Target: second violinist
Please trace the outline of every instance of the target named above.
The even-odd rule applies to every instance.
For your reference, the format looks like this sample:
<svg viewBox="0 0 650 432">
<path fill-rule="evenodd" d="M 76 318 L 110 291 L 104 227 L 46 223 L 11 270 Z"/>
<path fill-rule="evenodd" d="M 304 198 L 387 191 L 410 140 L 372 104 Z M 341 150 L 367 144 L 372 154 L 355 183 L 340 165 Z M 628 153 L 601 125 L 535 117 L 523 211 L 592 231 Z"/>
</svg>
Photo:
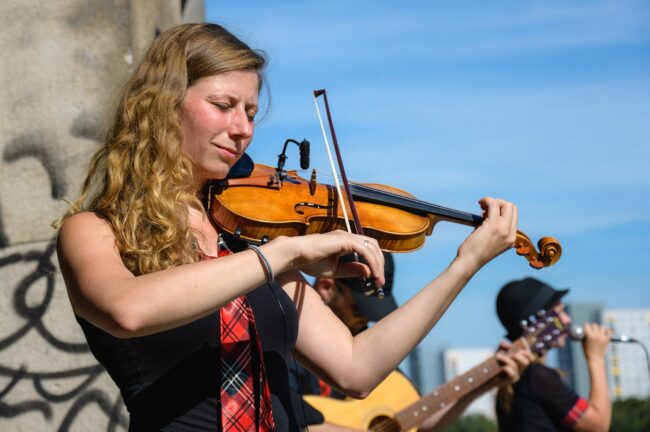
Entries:
<svg viewBox="0 0 650 432">
<path fill-rule="evenodd" d="M 460 246 L 456 257 L 444 271 L 423 288 L 413 298 L 368 330 L 354 337 L 308 285 L 299 272 L 316 277 L 370 277 L 379 288 L 384 282 L 383 254 L 374 239 L 341 231 L 293 237 L 279 237 L 265 245 L 231 253 L 201 205 L 200 190 L 208 179 L 223 179 L 252 142 L 265 58 L 222 27 L 214 24 L 183 24 L 158 36 L 125 86 L 104 143 L 94 157 L 80 196 L 60 222 L 58 237 L 58 258 L 72 307 L 92 352 L 119 387 L 130 416 L 130 430 L 299 430 L 289 397 L 287 365 L 291 351 L 318 376 L 349 395 L 362 398 L 389 374 L 437 322 L 471 277 L 484 265 L 514 244 L 518 213 L 513 203 L 487 197 L 479 201 L 485 220 Z M 339 255 L 354 251 L 368 263 L 339 263 Z"/>
</svg>

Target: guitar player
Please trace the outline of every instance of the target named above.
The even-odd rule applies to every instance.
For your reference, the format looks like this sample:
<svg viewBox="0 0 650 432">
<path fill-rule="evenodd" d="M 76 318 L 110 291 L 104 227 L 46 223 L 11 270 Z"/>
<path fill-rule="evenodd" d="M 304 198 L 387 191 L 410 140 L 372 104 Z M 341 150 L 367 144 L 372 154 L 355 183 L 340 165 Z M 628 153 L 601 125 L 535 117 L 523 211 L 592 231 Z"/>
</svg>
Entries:
<svg viewBox="0 0 650 432">
<path fill-rule="evenodd" d="M 396 309 L 397 305 L 392 293 L 395 268 L 394 260 L 391 254 L 385 253 L 385 283 L 384 288 L 385 296 L 382 300 L 375 296 L 365 297 L 362 292 L 361 281 L 357 278 L 334 279 L 322 278 L 315 281 L 313 285 L 323 300 L 349 329 L 353 335 L 360 333 L 368 327 L 368 323 L 378 321 Z M 437 431 L 454 421 L 478 397 L 498 385 L 511 384 L 517 381 L 521 372 L 533 359 L 532 354 L 522 351 L 508 355 L 509 343 L 503 341 L 496 356 L 500 362 L 503 373 L 494 380 L 488 382 L 454 403 L 430 416 L 420 427 L 419 431 Z M 314 394 L 339 399 L 346 397 L 318 378 L 298 364 L 298 370 L 291 371 L 294 394 L 294 408 L 303 428 L 308 427 L 310 432 L 331 431 L 349 431 L 353 429 L 336 424 L 336 419 L 325 419 L 323 415 L 301 398 L 300 394 Z M 352 256 L 344 256 L 342 260 L 351 260 Z"/>
<path fill-rule="evenodd" d="M 597 324 L 584 324 L 583 350 L 587 363 L 591 386 L 589 400 L 583 398 L 563 382 L 559 373 L 543 364 L 543 358 L 536 362 L 524 371 L 519 382 L 511 386 L 505 386 L 500 389 L 497 401 L 497 411 L 500 432 L 531 431 L 568 431 L 573 430 L 588 432 L 608 431 L 611 423 L 611 403 L 609 395 L 605 363 L 606 349 L 611 336 L 611 330 Z M 568 329 L 571 323 L 571 318 L 564 309 L 561 299 L 569 289 L 559 290 L 537 279 L 529 277 L 519 280 L 511 281 L 502 287 L 497 297 L 496 304 L 497 315 L 508 333 L 507 338 L 514 340 L 521 336 L 522 329 L 519 323 L 540 310 L 553 311 Z M 558 341 L 557 346 L 564 346 L 566 335 Z"/>
</svg>

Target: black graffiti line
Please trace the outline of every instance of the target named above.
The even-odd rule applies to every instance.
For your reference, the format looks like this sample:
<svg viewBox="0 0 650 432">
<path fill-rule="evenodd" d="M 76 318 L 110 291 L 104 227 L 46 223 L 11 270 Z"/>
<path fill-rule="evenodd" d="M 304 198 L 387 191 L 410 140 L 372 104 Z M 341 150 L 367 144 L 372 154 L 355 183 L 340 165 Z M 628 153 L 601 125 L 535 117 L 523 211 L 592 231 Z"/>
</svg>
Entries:
<svg viewBox="0 0 650 432">
<path fill-rule="evenodd" d="M 97 370 L 102 371 L 104 370 L 102 366 L 98 364 L 64 371 L 44 372 L 29 372 L 23 365 L 20 369 L 15 369 L 0 365 L 0 375 L 5 376 L 13 376 L 20 373 L 27 379 L 40 378 L 53 379 L 68 378 L 92 374 L 96 372 Z"/>
<path fill-rule="evenodd" d="M 104 369 L 98 368 L 86 377 L 87 378 L 74 388 L 65 393 L 59 394 L 52 393 L 52 392 L 45 389 L 42 384 L 45 380 L 39 377 L 33 380 L 34 386 L 38 394 L 42 396 L 45 399 L 52 402 L 60 402 L 65 401 L 78 395 L 83 390 L 91 385 L 103 371 Z"/>
<path fill-rule="evenodd" d="M 52 410 L 46 402 L 40 401 L 27 401 L 12 405 L 2 402 L 4 398 L 26 374 L 26 369 L 23 367 L 17 371 L 5 388 L 0 393 L 0 417 L 14 417 L 30 411 L 41 411 L 44 417 L 48 419 L 52 417 Z"/>
<path fill-rule="evenodd" d="M 24 326 L 14 333 L 6 338 L 0 341 L 0 352 L 9 346 L 13 345 L 16 341 L 20 339 L 32 328 L 34 324 L 31 321 L 24 325 Z"/>
<path fill-rule="evenodd" d="M 13 264 L 22 260 L 22 254 L 18 253 L 15 253 L 2 258 L 0 258 L 0 268 L 1 268 L 7 265 Z"/>
<path fill-rule="evenodd" d="M 122 400 L 120 395 L 118 395 L 115 400 L 112 411 L 109 415 L 109 424 L 106 432 L 112 432 L 116 431 L 118 426 L 128 427 L 128 421 L 125 417 L 121 415 L 121 412 L 124 407 L 124 404 Z"/>
<path fill-rule="evenodd" d="M 92 384 L 104 371 L 103 367 L 98 364 L 93 366 L 65 371 L 47 372 L 29 372 L 25 366 L 17 370 L 0 365 L 0 375 L 11 377 L 11 382 L 2 392 L 0 399 L 1 400 L 7 395 L 16 383 L 21 380 L 31 380 L 34 388 L 39 395 L 50 402 L 58 402 L 66 400 L 76 396 L 81 391 Z M 65 393 L 59 394 L 52 393 L 44 388 L 42 382 L 50 380 L 55 380 L 80 377 L 85 375 L 87 377 L 78 385 Z"/>
<path fill-rule="evenodd" d="M 46 419 L 51 419 L 53 414 L 52 409 L 46 402 L 36 400 L 32 401 L 27 401 L 12 405 L 0 401 L 0 417 L 11 418 L 24 414 L 30 411 L 40 411 Z"/>
<path fill-rule="evenodd" d="M 38 373 L 32 372 L 28 372 L 26 367 L 22 366 L 19 370 L 13 370 L 0 366 L 0 371 L 4 375 L 12 377 L 10 384 L 2 393 L 4 397 L 19 380 L 31 380 L 34 388 L 39 395 L 50 402 L 58 402 L 67 400 L 77 395 L 96 380 L 98 376 L 104 372 L 103 367 L 99 364 L 92 367 L 74 370 L 51 372 L 44 372 Z M 79 384 L 67 392 L 60 394 L 56 394 L 49 391 L 43 386 L 43 382 L 46 381 L 74 378 L 86 375 L 85 379 Z"/>
<path fill-rule="evenodd" d="M 2 400 L 6 394 L 8 394 L 15 385 L 25 376 L 26 370 L 23 366 L 20 369 L 16 371 L 11 375 L 10 375 L 12 379 L 10 381 L 7 385 L 0 393 L 0 400 Z"/>
<path fill-rule="evenodd" d="M 57 246 L 53 240 L 44 251 L 31 251 L 22 255 L 22 261 L 38 261 L 36 270 L 23 278 L 18 284 L 14 293 L 14 308 L 19 315 L 28 320 L 24 327 L 8 337 L 0 341 L 0 350 L 14 343 L 26 334 L 33 326 L 39 333 L 49 344 L 58 349 L 65 352 L 81 353 L 90 351 L 86 343 L 71 343 L 60 340 L 51 333 L 42 322 L 42 317 L 46 313 L 51 301 L 55 287 L 55 268 L 51 262 L 52 256 Z M 46 289 L 44 298 L 39 305 L 31 307 L 27 305 L 27 293 L 41 277 L 46 277 Z M 10 263 L 19 262 L 14 255 Z"/>
<path fill-rule="evenodd" d="M 23 278 L 18 284 L 14 292 L 14 307 L 17 313 L 24 318 L 29 319 L 38 318 L 40 319 L 47 309 L 52 298 L 54 289 L 54 279 L 52 274 L 54 269 L 50 263 L 44 261 L 49 259 L 54 250 L 54 244 L 52 242 L 44 251 L 37 254 L 32 251 L 25 254 L 25 261 L 38 261 L 37 269 Z M 46 278 L 46 289 L 44 299 L 39 305 L 31 307 L 27 304 L 27 291 L 42 277 Z"/>
<path fill-rule="evenodd" d="M 67 413 L 58 429 L 58 432 L 68 432 L 74 421 L 80 412 L 88 405 L 92 403 L 97 403 L 101 410 L 105 412 L 109 418 L 111 413 L 115 412 L 115 408 L 104 392 L 94 389 L 86 392 L 77 399 Z M 119 416 L 116 420 L 117 424 L 125 428 L 128 427 L 128 421 L 125 416 Z"/>
<path fill-rule="evenodd" d="M 39 161 L 49 177 L 51 185 L 51 194 L 52 198 L 57 199 L 64 197 L 67 191 L 67 183 L 63 174 L 65 171 L 65 161 L 64 156 L 57 151 L 61 146 L 51 142 L 51 138 L 46 138 L 47 134 L 41 130 L 36 131 L 16 136 L 7 143 L 4 149 L 3 156 L 4 161 L 10 163 L 22 158 L 31 157 Z"/>
<path fill-rule="evenodd" d="M 5 234 L 4 222 L 2 216 L 2 202 L 0 199 L 0 248 L 4 248 L 8 246 L 9 246 L 9 237 L 8 239 L 6 232 Z M 2 265 L 2 260 L 0 260 L 0 268 Z"/>
</svg>

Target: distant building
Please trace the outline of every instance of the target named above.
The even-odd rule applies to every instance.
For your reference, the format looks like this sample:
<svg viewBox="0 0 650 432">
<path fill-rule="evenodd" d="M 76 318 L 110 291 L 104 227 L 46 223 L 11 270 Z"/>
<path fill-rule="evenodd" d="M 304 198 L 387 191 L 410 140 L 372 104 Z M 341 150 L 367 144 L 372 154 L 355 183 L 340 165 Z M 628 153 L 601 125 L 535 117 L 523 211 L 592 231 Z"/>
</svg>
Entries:
<svg viewBox="0 0 650 432">
<path fill-rule="evenodd" d="M 443 351 L 443 356 L 444 378 L 446 382 L 467 371 L 493 355 L 494 355 L 494 348 L 465 348 L 461 349 L 447 349 Z M 491 419 L 496 418 L 494 409 L 495 405 L 496 389 L 495 389 L 483 395 L 472 403 L 465 412 L 465 414 L 480 414 Z"/>
<path fill-rule="evenodd" d="M 422 389 L 423 384 L 423 380 L 421 372 L 422 368 L 420 362 L 420 347 L 415 347 L 408 356 L 408 375 L 413 383 L 418 389 Z"/>
<path fill-rule="evenodd" d="M 411 362 L 413 359 L 409 357 L 409 367 L 402 367 L 402 371 L 408 371 L 410 379 L 417 384 L 421 393 L 425 394 L 430 392 L 435 388 L 444 383 L 444 376 L 443 357 L 441 354 L 444 349 L 438 347 L 425 344 L 419 344 L 417 358 L 418 366 L 418 373 L 416 378 L 413 373 L 414 367 Z"/>
<path fill-rule="evenodd" d="M 650 385 L 649 366 L 642 347 L 634 343 L 611 343 L 607 356 L 610 388 L 614 399 L 623 399 L 632 397 L 641 398 L 646 398 L 650 396 Z M 650 347 L 650 309 L 604 309 L 602 313 L 602 322 L 613 330 L 615 334 L 630 336 L 636 339 L 646 347 Z"/>
</svg>

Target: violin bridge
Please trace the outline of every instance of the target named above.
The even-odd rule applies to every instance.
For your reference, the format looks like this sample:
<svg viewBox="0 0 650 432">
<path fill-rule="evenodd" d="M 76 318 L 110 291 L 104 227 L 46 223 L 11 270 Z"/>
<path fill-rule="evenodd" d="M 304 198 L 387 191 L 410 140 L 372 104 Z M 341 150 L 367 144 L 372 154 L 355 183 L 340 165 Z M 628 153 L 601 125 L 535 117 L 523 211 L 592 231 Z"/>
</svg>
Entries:
<svg viewBox="0 0 650 432">
<path fill-rule="evenodd" d="M 309 183 L 309 190 L 311 195 L 314 196 L 316 191 L 317 185 L 316 174 L 316 170 L 312 168 L 312 171 Z"/>
</svg>

